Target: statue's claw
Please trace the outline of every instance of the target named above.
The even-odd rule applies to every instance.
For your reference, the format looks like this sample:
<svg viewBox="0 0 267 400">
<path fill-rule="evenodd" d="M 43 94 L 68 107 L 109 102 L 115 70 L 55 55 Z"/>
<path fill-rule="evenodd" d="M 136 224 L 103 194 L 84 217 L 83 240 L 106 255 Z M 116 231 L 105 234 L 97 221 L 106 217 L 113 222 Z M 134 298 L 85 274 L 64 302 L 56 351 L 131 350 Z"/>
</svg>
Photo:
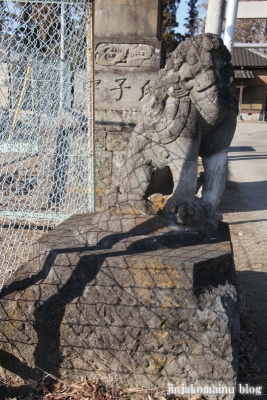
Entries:
<svg viewBox="0 0 267 400">
<path fill-rule="evenodd" d="M 180 224 L 192 227 L 198 227 L 201 229 L 209 230 L 216 229 L 218 224 L 222 219 L 222 213 L 210 204 L 199 199 L 188 201 L 182 201 L 177 204 L 171 206 L 171 211 L 176 214 L 177 220 Z"/>
</svg>

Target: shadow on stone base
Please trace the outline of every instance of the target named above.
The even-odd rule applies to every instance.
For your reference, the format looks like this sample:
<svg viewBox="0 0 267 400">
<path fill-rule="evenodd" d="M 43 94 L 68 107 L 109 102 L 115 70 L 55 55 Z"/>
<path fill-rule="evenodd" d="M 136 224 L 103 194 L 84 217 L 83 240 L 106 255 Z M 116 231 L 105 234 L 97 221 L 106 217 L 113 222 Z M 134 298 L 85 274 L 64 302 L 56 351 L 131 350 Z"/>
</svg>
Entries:
<svg viewBox="0 0 267 400">
<path fill-rule="evenodd" d="M 86 245 L 80 232 L 89 227 L 93 214 L 73 216 L 40 239 L 34 246 L 32 259 L 15 273 L 1 292 L 0 353 L 0 372 L 7 377 L 19 377 L 23 379 L 39 379 L 43 377 L 44 371 L 62 379 L 78 379 L 84 372 L 89 379 L 98 378 L 120 385 L 167 389 L 170 383 L 178 387 L 186 385 L 236 388 L 239 327 L 239 313 L 234 265 L 228 227 L 226 223 L 221 223 L 217 232 L 205 239 L 198 233 L 179 232 L 161 233 L 156 230 L 157 220 L 144 217 L 143 224 L 153 224 L 153 233 L 142 235 L 141 224 L 135 233 L 111 234 L 113 240 L 92 246 Z M 220 395 L 209 395 L 211 399 L 234 399 L 234 394 Z"/>
</svg>

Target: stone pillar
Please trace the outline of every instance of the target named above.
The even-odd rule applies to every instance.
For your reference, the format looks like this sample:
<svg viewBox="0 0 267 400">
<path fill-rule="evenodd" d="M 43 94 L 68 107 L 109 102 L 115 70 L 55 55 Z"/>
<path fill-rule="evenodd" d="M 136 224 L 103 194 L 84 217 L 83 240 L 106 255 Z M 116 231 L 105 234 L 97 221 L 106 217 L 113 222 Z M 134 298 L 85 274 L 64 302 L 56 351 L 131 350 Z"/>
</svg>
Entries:
<svg viewBox="0 0 267 400">
<path fill-rule="evenodd" d="M 220 36 L 221 34 L 223 18 L 223 12 L 225 5 L 225 0 L 209 0 L 208 5 L 206 20 L 205 29 L 205 33 L 211 33 L 216 34 Z"/>
<path fill-rule="evenodd" d="M 102 198 L 105 190 L 120 183 L 121 169 L 123 164 L 125 151 L 132 131 L 139 118 L 143 103 L 157 77 L 160 68 L 161 32 L 161 21 L 160 0 L 134 0 L 130 2 L 126 0 L 95 0 L 95 101 L 96 121 L 95 125 L 96 135 L 96 189 L 97 209 L 101 208 Z"/>
</svg>

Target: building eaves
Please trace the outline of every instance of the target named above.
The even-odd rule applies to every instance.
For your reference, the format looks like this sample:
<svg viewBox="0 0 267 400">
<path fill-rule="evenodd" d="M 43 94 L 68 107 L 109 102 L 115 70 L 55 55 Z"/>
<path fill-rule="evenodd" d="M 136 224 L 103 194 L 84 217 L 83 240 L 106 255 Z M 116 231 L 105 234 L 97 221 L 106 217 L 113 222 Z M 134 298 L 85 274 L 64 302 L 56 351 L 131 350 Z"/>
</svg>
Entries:
<svg viewBox="0 0 267 400">
<path fill-rule="evenodd" d="M 232 63 L 234 67 L 248 68 L 250 67 L 259 68 L 263 68 L 263 67 L 267 68 L 267 55 L 254 49 L 242 48 L 234 48 L 233 51 L 232 59 Z"/>
<path fill-rule="evenodd" d="M 238 69 L 240 70 L 235 69 L 234 72 L 234 78 L 237 79 L 253 79 L 254 77 L 254 75 L 252 71 L 244 69 Z"/>
</svg>

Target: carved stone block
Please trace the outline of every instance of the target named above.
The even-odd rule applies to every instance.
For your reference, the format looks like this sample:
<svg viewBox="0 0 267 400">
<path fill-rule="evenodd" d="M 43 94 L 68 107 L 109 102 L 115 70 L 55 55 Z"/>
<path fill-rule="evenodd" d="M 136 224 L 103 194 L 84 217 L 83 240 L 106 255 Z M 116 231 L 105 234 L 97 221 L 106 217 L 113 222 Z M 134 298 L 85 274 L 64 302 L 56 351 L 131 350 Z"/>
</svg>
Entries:
<svg viewBox="0 0 267 400">
<path fill-rule="evenodd" d="M 113 38 L 125 40 L 126 37 L 139 38 L 154 38 L 161 39 L 161 31 L 160 2 L 153 0 L 137 0 L 133 1 L 123 0 L 98 0 L 95 5 L 95 33 L 96 37 L 100 37 Z"/>
<path fill-rule="evenodd" d="M 108 132 L 107 134 L 106 143 L 106 147 L 108 151 L 125 151 L 127 148 L 130 139 L 131 133 L 129 132 Z"/>
<path fill-rule="evenodd" d="M 100 188 L 104 188 L 106 189 L 110 188 L 111 182 L 112 159 L 112 152 L 104 151 L 96 151 L 95 158 L 95 173 L 96 187 Z"/>
<path fill-rule="evenodd" d="M 115 151 L 113 152 L 112 167 L 112 186 L 119 186 L 121 181 L 122 171 L 125 159 L 125 151 Z"/>
<path fill-rule="evenodd" d="M 45 373 L 58 376 L 62 379 L 79 379 L 84 372 L 89 379 L 104 379 L 116 377 L 118 386 L 167 389 L 170 384 L 174 386 L 215 387 L 224 386 L 232 388 L 232 392 L 219 398 L 233 400 L 236 382 L 238 349 L 239 312 L 233 259 L 227 226 L 222 223 L 218 233 L 200 244 L 201 235 L 171 231 L 165 218 L 131 214 L 113 220 L 113 228 L 125 228 L 118 232 L 106 232 L 105 242 L 93 247 L 86 242 L 86 232 L 94 228 L 91 214 L 74 216 L 41 238 L 35 245 L 32 259 L 11 278 L 1 293 L 0 308 L 0 374 L 6 378 L 41 379 Z M 128 230 L 126 225 L 135 220 L 135 228 Z M 217 395 L 211 394 L 209 399 L 218 400 Z"/>
<path fill-rule="evenodd" d="M 112 110 L 103 108 L 103 109 L 97 108 L 95 111 L 96 118 L 95 123 L 96 128 L 98 129 L 102 128 L 109 132 L 114 132 L 119 131 L 127 129 L 132 130 L 136 125 L 140 119 L 141 113 L 141 109 L 135 108 L 128 110 L 123 109 L 121 110 Z"/>
<path fill-rule="evenodd" d="M 141 108 L 145 100 L 149 94 L 154 83 L 157 77 L 157 73 L 149 72 L 143 73 L 145 72 L 131 71 L 127 71 L 121 68 L 119 72 L 101 71 L 96 71 L 95 80 L 95 96 L 96 108 L 109 109 L 125 109 L 127 110 L 135 108 Z"/>
<path fill-rule="evenodd" d="M 96 46 L 95 55 L 96 64 L 107 67 L 111 66 L 118 67 L 150 67 L 152 63 L 159 60 L 160 58 L 159 50 L 158 50 L 151 46 L 144 44 L 131 44 L 109 43 L 100 43 Z"/>
<path fill-rule="evenodd" d="M 96 151 L 101 150 L 106 150 L 106 131 L 105 133 L 104 128 L 100 129 L 95 129 L 95 149 Z"/>
</svg>

